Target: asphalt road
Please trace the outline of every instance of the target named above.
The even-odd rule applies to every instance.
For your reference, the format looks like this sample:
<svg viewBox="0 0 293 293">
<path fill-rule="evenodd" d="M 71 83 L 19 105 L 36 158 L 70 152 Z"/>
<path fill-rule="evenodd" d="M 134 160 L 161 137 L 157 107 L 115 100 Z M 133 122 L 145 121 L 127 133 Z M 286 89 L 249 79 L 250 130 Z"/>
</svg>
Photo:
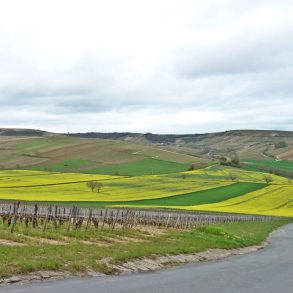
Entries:
<svg viewBox="0 0 293 293">
<path fill-rule="evenodd" d="M 6 292 L 53 293 L 90 293 L 94 292 L 101 293 L 138 293 L 142 292 L 155 293 L 188 293 L 192 292 L 199 293 L 264 293 L 293 293 L 293 224 L 284 227 L 275 232 L 272 238 L 271 244 L 264 249 L 254 253 L 238 256 L 234 256 L 221 261 L 217 261 L 187 265 L 152 273 L 135 274 L 126 276 L 112 277 L 106 277 L 83 279 L 72 279 L 31 284 L 29 285 L 14 285 L 0 288 L 0 292 Z"/>
</svg>

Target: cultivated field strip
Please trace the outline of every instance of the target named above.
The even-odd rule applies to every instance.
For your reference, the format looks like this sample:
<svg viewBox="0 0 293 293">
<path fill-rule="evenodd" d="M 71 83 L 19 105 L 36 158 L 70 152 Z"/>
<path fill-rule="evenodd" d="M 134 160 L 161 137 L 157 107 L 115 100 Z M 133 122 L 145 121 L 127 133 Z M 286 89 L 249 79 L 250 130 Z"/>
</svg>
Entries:
<svg viewBox="0 0 293 293">
<path fill-rule="evenodd" d="M 0 171 L 0 198 L 6 200 L 34 201 L 63 202 L 91 202 L 95 203 L 102 202 L 113 202 L 130 201 L 159 198 L 198 191 L 232 184 L 232 182 L 220 182 L 208 179 L 188 178 L 183 180 L 178 173 L 177 178 L 153 175 L 131 177 L 119 176 L 63 173 L 47 173 L 51 176 L 38 176 L 39 172 L 34 171 L 35 176 L 27 176 L 21 177 L 12 175 L 27 174 L 31 174 L 33 171 L 18 170 L 18 172 L 6 170 Z M 93 192 L 87 186 L 87 181 L 101 181 L 103 185 L 101 192 Z"/>
<path fill-rule="evenodd" d="M 293 185 L 285 185 L 281 186 L 275 185 L 270 185 L 266 187 L 246 194 L 242 196 L 236 197 L 229 199 L 216 203 L 211 204 L 199 205 L 192 207 L 194 209 L 204 211 L 208 211 L 227 212 L 242 213 L 279 216 L 289 217 L 293 216 Z"/>
<path fill-rule="evenodd" d="M 177 211 L 164 211 L 117 208 L 118 209 L 110 208 L 89 208 L 72 206 L 48 205 L 27 204 L 18 202 L 10 203 L 1 202 L 0 205 L 0 216 L 4 222 L 11 226 L 11 233 L 18 222 L 24 223 L 27 227 L 31 226 L 35 228 L 40 227 L 44 232 L 50 224 L 56 228 L 63 225 L 67 225 L 67 230 L 85 228 L 85 230 L 92 225 L 98 229 L 111 228 L 109 229 L 121 228 L 125 229 L 140 225 L 153 226 L 167 228 L 171 228 L 186 229 L 211 224 L 250 221 L 268 221 L 277 218 L 268 216 L 236 215 L 226 214 L 228 215 L 213 215 L 183 212 Z"/>
</svg>

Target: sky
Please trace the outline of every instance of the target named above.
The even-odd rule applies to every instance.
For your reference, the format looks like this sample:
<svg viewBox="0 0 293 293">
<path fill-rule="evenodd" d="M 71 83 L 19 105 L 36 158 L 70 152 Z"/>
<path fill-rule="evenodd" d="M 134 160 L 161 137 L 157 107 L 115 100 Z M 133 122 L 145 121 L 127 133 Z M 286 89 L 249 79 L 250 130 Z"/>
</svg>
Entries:
<svg viewBox="0 0 293 293">
<path fill-rule="evenodd" d="M 166 133 L 199 133 L 238 129 L 264 129 L 293 130 L 293 1 L 279 0 L 118 0 L 0 0 L 0 127 L 34 128 L 57 132 L 109 132 L 120 131 Z"/>
</svg>

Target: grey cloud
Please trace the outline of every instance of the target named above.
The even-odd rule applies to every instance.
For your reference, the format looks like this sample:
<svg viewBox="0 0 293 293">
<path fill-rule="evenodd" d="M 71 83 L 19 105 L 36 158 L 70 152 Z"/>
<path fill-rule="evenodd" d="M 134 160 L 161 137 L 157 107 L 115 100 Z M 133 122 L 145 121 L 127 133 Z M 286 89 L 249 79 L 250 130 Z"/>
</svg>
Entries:
<svg viewBox="0 0 293 293">
<path fill-rule="evenodd" d="M 287 36 L 292 35 L 293 30 L 286 30 L 286 34 L 281 30 L 280 35 L 274 34 L 267 36 L 260 36 L 257 34 L 246 43 L 246 35 L 241 35 L 225 44 L 213 44 L 213 48 L 207 48 L 202 51 L 195 49 L 196 51 L 188 50 L 186 56 L 188 56 L 185 61 L 184 59 L 177 65 L 179 73 L 188 78 L 194 78 L 217 75 L 234 75 L 254 73 L 269 71 L 288 68 L 293 68 L 293 61 L 291 57 L 293 49 L 293 41 Z"/>
<path fill-rule="evenodd" d="M 98 27 L 86 27 L 89 37 L 86 36 L 86 29 L 71 40 L 78 49 L 69 46 L 66 39 L 60 46 L 64 45 L 68 53 L 59 58 L 62 51 L 56 39 L 50 48 L 32 45 L 28 42 L 24 44 L 20 32 L 15 32 L 13 43 L 6 34 L 2 33 L 0 20 L 0 98 L 2 114 L 0 118 L 1 126 L 26 126 L 55 130 L 68 131 L 100 131 L 116 131 L 188 132 L 215 131 L 236 128 L 278 128 L 287 130 L 292 128 L 293 88 L 293 42 L 290 37 L 293 31 L 293 21 L 289 19 L 286 23 L 272 25 L 268 30 L 264 24 L 271 24 L 269 19 L 262 20 L 262 8 L 270 7 L 269 13 L 275 10 L 290 14 L 291 2 L 261 1 L 241 1 L 236 4 L 230 0 L 222 0 L 216 5 L 214 1 L 199 1 L 199 16 L 192 0 L 182 6 L 181 1 L 174 1 L 183 10 L 169 10 L 170 16 L 164 24 L 165 10 L 160 7 L 158 29 L 166 33 L 150 38 L 157 30 L 149 31 L 145 23 L 136 24 L 138 28 L 142 27 L 143 34 L 132 25 L 125 27 L 129 30 L 120 31 L 115 35 L 116 28 L 107 35 L 107 27 L 103 28 L 104 32 L 95 34 Z M 260 22 L 254 25 L 239 25 L 239 30 L 229 31 L 241 21 L 250 21 L 249 15 L 260 16 Z M 208 34 L 202 40 L 196 41 L 198 31 Z M 222 27 L 224 36 L 218 39 Z M 59 32 L 52 29 L 52 35 Z M 118 35 L 126 33 L 125 38 Z M 32 40 L 38 39 L 32 34 Z M 126 35 L 133 28 L 133 33 Z M 50 25 L 46 29 L 50 31 Z"/>
</svg>

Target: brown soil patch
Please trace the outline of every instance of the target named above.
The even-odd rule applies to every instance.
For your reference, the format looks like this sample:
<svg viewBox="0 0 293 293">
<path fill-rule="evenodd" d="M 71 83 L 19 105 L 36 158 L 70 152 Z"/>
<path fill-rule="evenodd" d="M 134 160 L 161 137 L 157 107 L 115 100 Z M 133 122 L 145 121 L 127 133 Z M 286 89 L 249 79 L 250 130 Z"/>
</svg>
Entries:
<svg viewBox="0 0 293 293">
<path fill-rule="evenodd" d="M 44 244 L 57 245 L 68 245 L 69 243 L 57 240 L 43 238 L 39 238 L 37 239 L 40 244 Z"/>
<path fill-rule="evenodd" d="M 18 137 L 4 136 L 0 136 L 0 145 L 1 143 L 5 143 L 12 142 L 22 140 L 36 139 L 40 139 L 40 137 Z"/>
<path fill-rule="evenodd" d="M 278 159 L 287 160 L 293 160 L 293 150 L 289 150 L 285 152 L 280 154 L 276 157 L 278 157 Z"/>
<path fill-rule="evenodd" d="M 37 165 L 44 166 L 58 162 L 64 160 L 74 158 L 79 158 L 82 153 L 82 158 L 98 162 L 78 169 L 89 169 L 102 166 L 106 163 L 106 164 L 113 163 L 122 163 L 141 158 L 132 155 L 132 149 L 127 149 L 108 141 L 86 141 L 78 144 L 67 145 L 54 149 L 47 151 L 41 153 L 42 156 L 51 158 L 44 162 Z"/>
<path fill-rule="evenodd" d="M 111 244 L 112 243 L 126 243 L 130 241 L 128 241 L 117 238 L 115 238 L 104 236 L 102 236 L 102 240 L 106 242 L 107 243 Z"/>
<path fill-rule="evenodd" d="M 135 238 L 136 237 L 132 237 L 118 236 L 114 237 L 102 236 L 102 241 L 104 241 L 108 244 L 115 243 L 121 243 L 138 242 L 143 242 L 147 241 L 147 240 Z"/>
<path fill-rule="evenodd" d="M 43 244 L 56 245 L 67 245 L 70 243 L 68 242 L 57 240 L 49 239 L 45 238 L 33 237 L 29 236 L 25 236 L 26 238 L 34 241 L 41 245 Z"/>
<path fill-rule="evenodd" d="M 138 226 L 136 227 L 139 231 L 146 232 L 145 236 L 158 236 L 162 235 L 166 233 L 166 229 L 161 229 L 154 226 Z"/>
<path fill-rule="evenodd" d="M 21 167 L 26 166 L 30 166 L 37 165 L 41 163 L 46 161 L 48 159 L 33 157 L 27 157 L 17 156 L 15 157 L 6 161 L 1 162 L 1 164 L 7 168 L 16 168 L 16 166 Z"/>
<path fill-rule="evenodd" d="M 90 152 L 97 147 L 95 143 L 79 143 L 81 144 L 67 145 L 63 146 L 47 151 L 42 152 L 42 156 L 49 157 L 48 161 L 44 163 L 39 164 L 39 166 L 50 164 L 51 164 L 74 157 L 74 155 L 78 155 Z"/>
<path fill-rule="evenodd" d="M 24 246 L 27 244 L 22 243 L 9 240 L 5 239 L 0 239 L 0 245 L 15 246 Z"/>
<path fill-rule="evenodd" d="M 108 244 L 104 242 L 99 242 L 99 241 L 97 242 L 93 241 L 81 240 L 77 242 L 88 245 L 95 245 L 103 247 L 108 246 Z"/>
<path fill-rule="evenodd" d="M 117 238 L 123 241 L 130 242 L 134 242 L 139 243 L 144 242 L 147 240 L 141 239 L 140 239 L 132 237 L 126 237 L 120 236 Z"/>
</svg>

